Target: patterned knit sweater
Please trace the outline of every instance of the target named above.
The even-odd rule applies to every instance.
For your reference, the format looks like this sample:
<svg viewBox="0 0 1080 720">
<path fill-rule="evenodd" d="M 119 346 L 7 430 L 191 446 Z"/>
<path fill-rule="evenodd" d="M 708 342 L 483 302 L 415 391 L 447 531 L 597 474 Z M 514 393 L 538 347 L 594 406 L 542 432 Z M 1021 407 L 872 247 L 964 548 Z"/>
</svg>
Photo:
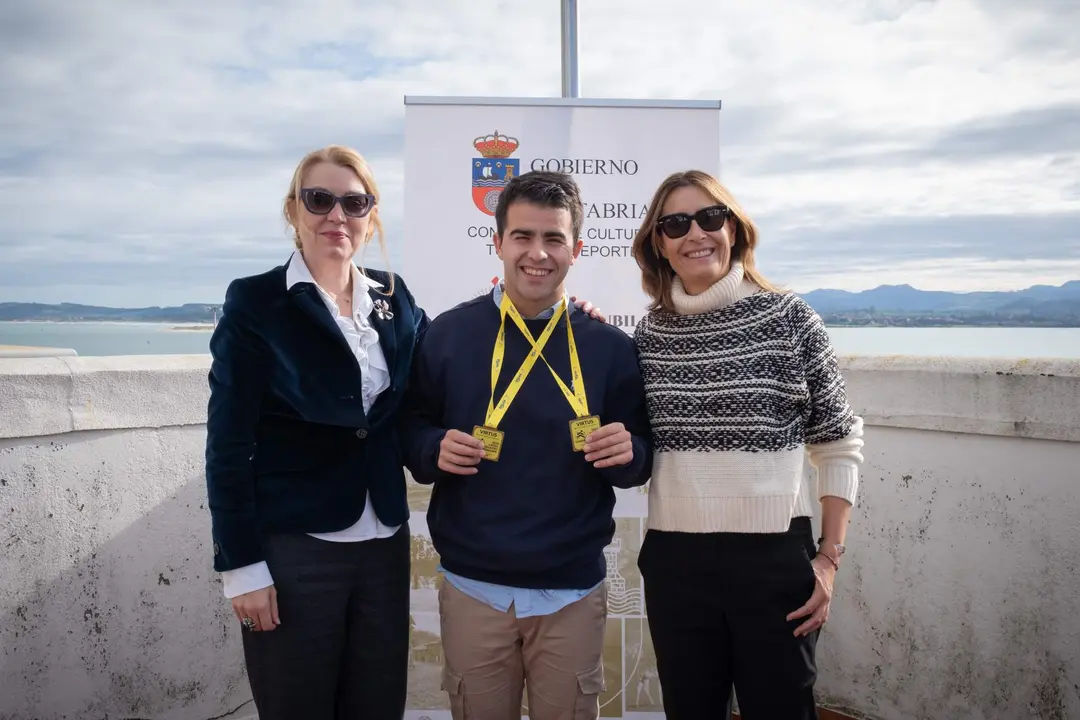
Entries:
<svg viewBox="0 0 1080 720">
<path fill-rule="evenodd" d="M 792 517 L 813 515 L 810 491 L 803 479 L 805 454 L 818 473 L 817 497 L 838 496 L 854 504 L 862 455 L 862 421 L 848 405 L 843 380 L 823 323 L 814 310 L 795 294 L 766 292 L 744 277 L 741 263 L 733 263 L 730 273 L 700 295 L 688 295 L 677 278 L 671 295 L 677 312 L 651 312 L 636 326 L 635 337 L 644 378 L 655 451 L 649 494 L 648 528 L 668 531 L 769 533 L 787 531 Z"/>
</svg>

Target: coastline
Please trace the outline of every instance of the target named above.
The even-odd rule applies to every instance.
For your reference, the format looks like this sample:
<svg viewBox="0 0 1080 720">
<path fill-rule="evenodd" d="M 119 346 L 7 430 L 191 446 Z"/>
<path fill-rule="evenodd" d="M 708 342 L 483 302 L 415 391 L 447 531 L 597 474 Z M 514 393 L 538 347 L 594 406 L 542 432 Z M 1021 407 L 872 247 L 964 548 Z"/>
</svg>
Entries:
<svg viewBox="0 0 1080 720">
<path fill-rule="evenodd" d="M 1013 330 L 1018 329 L 1080 329 L 1080 323 L 1072 324 L 1060 324 L 1056 325 L 1048 324 L 966 324 L 962 323 L 956 324 L 935 323 L 917 324 L 853 324 L 824 322 L 826 328 L 853 329 L 867 328 L 880 329 L 1005 329 Z"/>
<path fill-rule="evenodd" d="M 900 355 L 923 356 L 1010 357 L 1022 352 L 1024 356 L 1080 358 L 1080 328 L 1010 327 L 906 327 L 902 333 L 899 327 L 829 326 L 828 333 L 838 355 L 895 356 Z M 70 321 L 66 322 L 20 322 L 0 321 L 0 344 L 24 347 L 68 348 L 81 356 L 203 354 L 208 352 L 214 326 L 207 323 L 113 322 Z"/>
<path fill-rule="evenodd" d="M 1073 324 L 1009 323 L 979 324 L 957 323 L 905 323 L 901 324 L 883 323 L 838 323 L 823 321 L 826 328 L 849 329 L 871 328 L 876 329 L 1063 329 L 1080 329 L 1080 322 Z M 52 326 L 75 325 L 132 326 L 144 326 L 179 331 L 200 331 L 211 332 L 216 326 L 213 322 L 199 321 L 141 320 L 86 320 L 80 319 L 58 320 L 0 320 L 0 325 L 48 325 Z"/>
<path fill-rule="evenodd" d="M 202 321 L 181 322 L 165 320 L 60 320 L 0 320 L 0 325 L 8 324 L 13 325 L 47 325 L 51 326 L 80 325 L 123 326 L 125 327 L 146 326 L 162 329 L 181 331 L 211 331 L 215 328 L 215 324 Z"/>
<path fill-rule="evenodd" d="M 877 323 L 864 323 L 856 324 L 823 322 L 827 328 L 850 329 L 870 328 L 879 329 L 1005 329 L 1013 330 L 1018 329 L 1080 329 L 1080 323 L 1072 324 L 1047 324 L 1025 323 L 1008 324 L 1004 323 L 984 324 L 955 323 L 909 323 L 899 324 Z"/>
</svg>

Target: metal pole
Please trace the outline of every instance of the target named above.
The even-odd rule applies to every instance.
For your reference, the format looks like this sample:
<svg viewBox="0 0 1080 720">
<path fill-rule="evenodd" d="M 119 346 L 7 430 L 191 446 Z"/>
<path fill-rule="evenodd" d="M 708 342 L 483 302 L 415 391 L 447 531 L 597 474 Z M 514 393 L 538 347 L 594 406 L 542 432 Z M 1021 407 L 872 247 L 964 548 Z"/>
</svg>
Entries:
<svg viewBox="0 0 1080 720">
<path fill-rule="evenodd" d="M 561 15 L 562 31 L 561 35 L 562 49 L 562 98 L 579 98 L 578 45 L 578 5 L 577 0 L 561 0 Z"/>
</svg>

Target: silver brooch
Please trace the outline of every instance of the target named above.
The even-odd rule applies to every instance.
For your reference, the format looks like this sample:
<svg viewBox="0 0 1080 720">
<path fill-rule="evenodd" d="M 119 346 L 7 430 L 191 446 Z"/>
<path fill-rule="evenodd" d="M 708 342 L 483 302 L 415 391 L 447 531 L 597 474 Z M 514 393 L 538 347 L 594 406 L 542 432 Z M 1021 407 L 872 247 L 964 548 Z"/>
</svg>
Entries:
<svg viewBox="0 0 1080 720">
<path fill-rule="evenodd" d="M 374 306 L 374 311 L 380 320 L 388 320 L 393 319 L 394 315 L 387 301 L 381 298 L 375 300 L 373 304 Z"/>
</svg>

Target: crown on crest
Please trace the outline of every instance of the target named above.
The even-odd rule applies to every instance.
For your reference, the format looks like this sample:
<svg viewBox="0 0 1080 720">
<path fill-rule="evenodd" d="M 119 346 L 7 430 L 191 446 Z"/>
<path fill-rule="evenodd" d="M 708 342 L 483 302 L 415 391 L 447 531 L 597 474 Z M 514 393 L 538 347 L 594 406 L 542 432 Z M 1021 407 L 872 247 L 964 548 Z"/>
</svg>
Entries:
<svg viewBox="0 0 1080 720">
<path fill-rule="evenodd" d="M 473 144 L 482 157 L 489 158 L 507 158 L 519 147 L 519 140 L 505 135 L 501 135 L 497 130 L 492 134 L 475 138 Z"/>
</svg>

